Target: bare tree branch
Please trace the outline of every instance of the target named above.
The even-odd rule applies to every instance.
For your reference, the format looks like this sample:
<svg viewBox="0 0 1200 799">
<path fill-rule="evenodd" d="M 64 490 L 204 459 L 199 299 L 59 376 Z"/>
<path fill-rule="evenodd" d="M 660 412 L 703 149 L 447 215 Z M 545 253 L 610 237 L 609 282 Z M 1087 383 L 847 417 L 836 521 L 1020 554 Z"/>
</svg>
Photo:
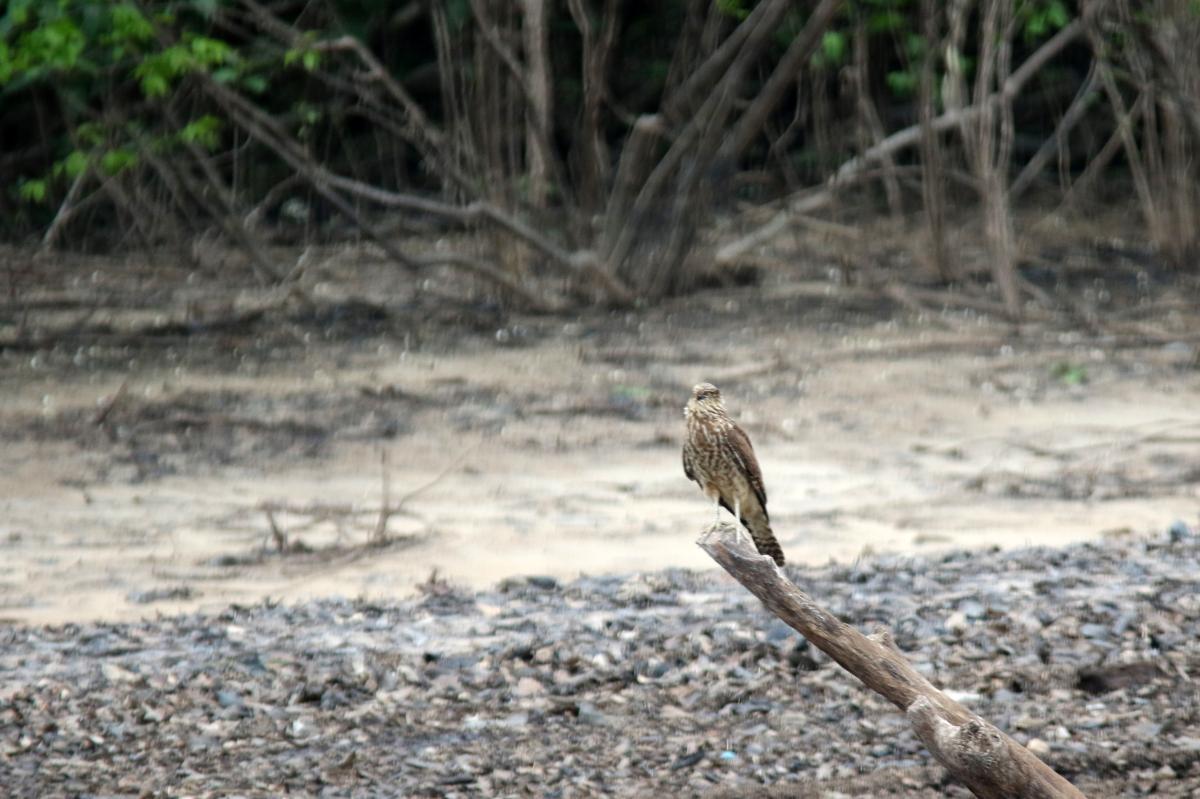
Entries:
<svg viewBox="0 0 1200 799">
<path fill-rule="evenodd" d="M 786 92 L 794 84 L 804 65 L 812 55 L 833 18 L 842 5 L 842 0 L 823 0 L 809 15 L 803 28 L 793 40 L 785 53 L 758 94 L 741 116 L 733 130 L 726 137 L 717 155 L 717 161 L 732 161 L 741 155 L 762 129 L 767 116 L 776 108 Z"/>
<path fill-rule="evenodd" d="M 1073 100 L 1061 117 L 1052 135 L 1042 144 L 1034 155 L 1026 164 L 1010 186 L 1010 197 L 1015 199 L 1025 192 L 1042 172 L 1054 153 L 1060 150 L 1070 132 L 1085 115 L 1096 96 L 1095 91 L 1098 79 L 1094 64 Z"/>
<path fill-rule="evenodd" d="M 846 161 L 821 189 L 800 192 L 788 200 L 784 209 L 760 228 L 717 250 L 716 259 L 720 264 L 734 261 L 748 250 L 766 243 L 788 226 L 792 214 L 810 213 L 829 204 L 840 188 L 853 182 L 860 173 L 884 157 L 919 143 L 924 127 L 917 123 L 892 134 L 862 154 Z M 1005 80 L 1001 89 L 976 105 L 944 112 L 928 125 L 936 132 L 944 132 L 976 118 L 988 107 L 1016 96 L 1023 87 L 1043 66 L 1084 33 L 1084 23 L 1077 18 L 1048 40 Z"/>
<path fill-rule="evenodd" d="M 940 691 L 905 659 L 884 627 L 869 637 L 836 618 L 789 580 L 770 558 L 759 554 L 731 525 L 718 523 L 706 529 L 697 543 L 726 571 L 763 602 L 767 608 L 870 689 L 906 713 L 916 733 L 938 761 L 981 799 L 1085 799 L 1082 793 L 1017 742 Z"/>
</svg>

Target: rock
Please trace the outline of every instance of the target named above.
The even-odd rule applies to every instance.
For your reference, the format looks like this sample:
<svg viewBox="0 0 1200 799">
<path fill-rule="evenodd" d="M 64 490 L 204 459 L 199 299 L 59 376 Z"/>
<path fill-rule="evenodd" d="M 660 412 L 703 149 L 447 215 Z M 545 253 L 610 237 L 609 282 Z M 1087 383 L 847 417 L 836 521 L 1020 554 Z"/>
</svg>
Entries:
<svg viewBox="0 0 1200 799">
<path fill-rule="evenodd" d="M 288 728 L 289 737 L 296 740 L 300 740 L 308 738 L 312 736 L 316 733 L 316 729 L 310 721 L 303 719 L 295 719 Z"/>
<path fill-rule="evenodd" d="M 539 696 L 546 693 L 546 687 L 539 681 L 530 677 L 522 677 L 517 684 L 514 693 L 518 696 L 524 697 Z"/>
<path fill-rule="evenodd" d="M 1147 721 L 1134 725 L 1129 728 L 1129 734 L 1133 737 L 1148 740 L 1156 739 L 1161 733 L 1164 726 L 1160 723 Z"/>
<path fill-rule="evenodd" d="M 958 611 L 962 613 L 966 619 L 975 620 L 983 619 L 986 615 L 986 607 L 980 602 L 973 599 L 966 599 L 959 603 L 958 607 Z"/>
<path fill-rule="evenodd" d="M 1026 748 L 1033 754 L 1044 760 L 1051 752 L 1051 747 L 1047 742 L 1039 738 L 1033 738 L 1026 744 Z"/>
<path fill-rule="evenodd" d="M 701 746 L 694 751 L 681 755 L 672 763 L 670 767 L 672 771 L 677 771 L 690 768 L 702 761 L 707 753 L 706 747 Z"/>
<path fill-rule="evenodd" d="M 1170 525 L 1168 532 L 1169 540 L 1173 543 L 1180 543 L 1190 538 L 1194 537 L 1195 533 L 1191 529 L 1185 521 L 1177 520 Z"/>
<path fill-rule="evenodd" d="M 955 611 L 945 619 L 944 626 L 947 631 L 957 635 L 961 635 L 968 629 L 969 625 L 966 614 L 961 611 Z"/>
<path fill-rule="evenodd" d="M 610 723 L 608 718 L 603 714 L 590 702 L 580 702 L 577 706 L 577 717 L 580 722 L 585 724 L 597 726 L 606 726 Z"/>
<path fill-rule="evenodd" d="M 146 591 L 134 591 L 127 594 L 128 601 L 137 604 L 147 604 L 162 601 L 181 601 L 196 598 L 200 594 L 189 586 L 174 586 L 176 587 L 154 589 Z"/>
<path fill-rule="evenodd" d="M 223 708 L 235 707 L 243 705 L 243 699 L 238 693 L 228 690 L 219 690 L 216 694 L 216 698 L 219 705 Z"/>
<path fill-rule="evenodd" d="M 111 682 L 120 683 L 132 682 L 139 679 L 139 675 L 115 663 L 104 663 L 101 667 L 101 672 L 105 679 Z"/>
<path fill-rule="evenodd" d="M 1161 673 L 1158 665 L 1152 662 L 1143 661 L 1137 662 L 1079 669 L 1076 682 L 1077 687 L 1088 693 L 1096 695 L 1144 684 L 1156 679 Z"/>
<path fill-rule="evenodd" d="M 725 574 L 680 571 L 644 575 L 590 576 L 548 588 L 517 579 L 503 592 L 462 593 L 455 602 L 328 600 L 231 608 L 215 616 L 195 613 L 130 624 L 0 625 L 0 753 L 6 796 L 138 794 L 243 795 L 318 792 L 332 796 L 357 795 L 377 778 L 401 796 L 547 795 L 749 796 L 757 784 L 784 795 L 967 795 L 945 785 L 902 715 L 850 679 L 827 657 L 772 616 Z M 1085 783 L 1124 796 L 1151 789 L 1164 799 L 1190 797 L 1198 786 L 1189 757 L 1200 750 L 1186 681 L 1174 666 L 1200 661 L 1199 541 L 1193 536 L 1171 544 L 1131 539 L 1068 547 L 979 551 L 932 559 L 876 557 L 855 583 L 840 579 L 847 567 L 790 567 L 800 583 L 827 608 L 864 630 L 888 625 L 917 669 L 1002 728 Z"/>
</svg>

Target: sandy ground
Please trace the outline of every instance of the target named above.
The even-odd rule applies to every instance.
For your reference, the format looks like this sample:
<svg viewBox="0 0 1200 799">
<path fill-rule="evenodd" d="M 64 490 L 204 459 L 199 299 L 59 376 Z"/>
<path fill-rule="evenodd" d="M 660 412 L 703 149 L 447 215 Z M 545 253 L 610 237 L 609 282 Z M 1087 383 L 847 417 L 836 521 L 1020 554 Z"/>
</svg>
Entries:
<svg viewBox="0 0 1200 799">
<path fill-rule="evenodd" d="M 1200 496 L 1200 372 L 1194 366 L 1194 340 L 1139 342 L 1041 324 L 1014 329 L 964 312 L 917 319 L 886 307 L 849 307 L 779 282 L 764 301 L 756 288 L 712 291 L 647 312 L 477 322 L 468 334 L 412 336 L 428 322 L 421 309 L 330 336 L 330 325 L 259 320 L 234 333 L 201 332 L 147 345 L 65 342 L 7 351 L 0 372 L 0 618 L 22 622 L 125 619 L 274 598 L 290 601 L 322 596 L 403 597 L 433 574 L 479 588 L 514 575 L 554 576 L 713 565 L 693 543 L 712 511 L 680 466 L 681 409 L 692 383 L 715 381 L 754 442 L 763 468 L 775 530 L 791 562 L 815 564 L 885 552 L 926 552 L 940 547 L 1047 544 L 1160 530 L 1179 518 L 1195 524 Z M 1195 330 L 1176 309 L 1158 320 L 1168 329 Z M 378 535 L 383 497 L 396 508 Z"/>
</svg>

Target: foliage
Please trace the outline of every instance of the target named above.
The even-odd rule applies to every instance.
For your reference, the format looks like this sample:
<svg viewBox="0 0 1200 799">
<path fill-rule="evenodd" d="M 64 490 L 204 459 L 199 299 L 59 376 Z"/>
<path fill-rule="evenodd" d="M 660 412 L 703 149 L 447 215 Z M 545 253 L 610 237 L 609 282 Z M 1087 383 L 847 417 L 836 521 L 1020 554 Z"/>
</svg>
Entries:
<svg viewBox="0 0 1200 799">
<path fill-rule="evenodd" d="M 433 4 L 360 0 L 283 0 L 270 4 L 218 0 L 11 0 L 0 11 L 0 140 L 5 141 L 7 179 L 0 186 L 0 238 L 40 235 L 72 191 L 84 186 L 97 199 L 75 233 L 98 239 L 145 216 L 98 190 L 100 186 L 122 186 L 129 201 L 174 213 L 179 229 L 194 229 L 224 205 L 243 210 L 271 197 L 276 209 L 289 199 L 271 191 L 295 176 L 295 164 L 250 129 L 249 113 L 271 121 L 272 134 L 318 159 L 323 170 L 380 188 L 463 203 L 479 185 L 488 198 L 503 197 L 515 214 L 536 218 L 562 239 L 587 245 L 598 227 L 588 215 L 603 211 L 635 119 L 664 111 L 664 101 L 722 40 L 764 6 L 763 0 L 671 1 L 649 4 L 619 3 L 610 57 L 600 85 L 584 74 L 588 43 L 576 14 L 583 8 L 596 45 L 610 1 L 547 2 L 551 61 L 548 146 L 561 165 L 554 185 L 536 191 L 524 107 L 531 86 L 520 74 L 526 61 L 520 5 L 496 0 L 448 0 Z M 847 0 L 822 32 L 797 90 L 783 95 L 735 166 L 780 178 L 764 194 L 821 182 L 861 144 L 863 105 L 846 96 L 848 86 L 862 86 L 887 133 L 916 122 L 921 69 L 931 63 L 934 107 L 947 77 L 971 79 L 981 50 L 979 18 L 985 0 L 969 0 L 968 34 L 960 42 L 928 41 L 919 0 Z M 1184 47 L 1199 18 L 1193 0 L 1156 0 L 1113 16 L 1103 31 L 1131 100 L 1141 92 L 1131 82 L 1172 87 L 1200 85 L 1200 76 L 1159 80 L 1141 47 L 1159 19 L 1170 17 Z M 1047 141 L 1092 63 L 1086 46 L 1064 53 L 1014 108 L 1024 140 Z M 1080 4 L 1069 0 L 1011 0 L 1010 40 L 1014 67 L 1080 16 Z M 819 4 L 790 5 L 779 17 L 732 105 L 741 110 L 752 103 Z M 1199 142 L 1152 140 L 1145 162 L 1166 175 L 1173 156 L 1189 176 Z M 1178 129 L 1169 109 L 1133 131 L 1140 140 Z M 593 203 L 584 213 L 573 203 L 588 155 L 592 159 Z M 584 154 L 579 128 L 591 113 L 599 140 Z M 367 64 L 338 44 L 349 38 L 361 42 L 377 63 Z M 1091 116 L 1101 140 L 1117 130 L 1113 117 Z M 302 205 L 334 214 L 311 192 Z M 655 147 L 670 148 L 680 131 L 672 130 Z M 951 169 L 962 164 L 962 149 L 950 153 Z M 943 26 L 951 4 L 935 3 Z M 688 102 L 681 126 L 700 104 Z M 480 114 L 491 103 L 494 117 Z"/>
</svg>

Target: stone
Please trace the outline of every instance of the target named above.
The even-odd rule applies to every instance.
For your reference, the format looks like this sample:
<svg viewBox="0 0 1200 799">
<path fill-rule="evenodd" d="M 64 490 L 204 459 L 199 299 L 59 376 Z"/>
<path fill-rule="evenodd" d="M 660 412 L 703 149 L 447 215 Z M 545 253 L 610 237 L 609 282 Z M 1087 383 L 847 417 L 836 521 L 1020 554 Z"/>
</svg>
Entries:
<svg viewBox="0 0 1200 799">
<path fill-rule="evenodd" d="M 1042 759 L 1046 758 L 1051 753 L 1051 747 L 1047 742 L 1039 738 L 1033 738 L 1026 744 L 1026 748 L 1033 754 Z"/>
<path fill-rule="evenodd" d="M 969 627 L 969 623 L 966 614 L 961 611 L 955 611 L 948 616 L 944 623 L 945 629 L 950 632 L 959 635 L 965 632 Z"/>
</svg>

